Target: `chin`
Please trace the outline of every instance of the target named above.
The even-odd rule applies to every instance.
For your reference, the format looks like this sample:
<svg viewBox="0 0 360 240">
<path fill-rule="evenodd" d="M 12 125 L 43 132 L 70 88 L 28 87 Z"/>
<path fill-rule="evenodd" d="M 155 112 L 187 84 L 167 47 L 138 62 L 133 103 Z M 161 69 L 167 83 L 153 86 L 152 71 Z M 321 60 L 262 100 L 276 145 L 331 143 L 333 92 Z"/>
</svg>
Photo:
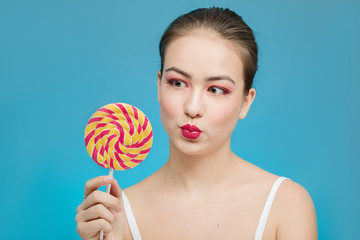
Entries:
<svg viewBox="0 0 360 240">
<path fill-rule="evenodd" d="M 206 155 L 207 151 L 208 152 L 204 146 L 204 145 L 196 141 L 189 141 L 182 139 L 178 139 L 173 142 L 170 142 L 171 146 L 172 149 L 173 147 L 174 152 L 177 152 L 184 155 L 193 156 L 197 156 Z"/>
</svg>

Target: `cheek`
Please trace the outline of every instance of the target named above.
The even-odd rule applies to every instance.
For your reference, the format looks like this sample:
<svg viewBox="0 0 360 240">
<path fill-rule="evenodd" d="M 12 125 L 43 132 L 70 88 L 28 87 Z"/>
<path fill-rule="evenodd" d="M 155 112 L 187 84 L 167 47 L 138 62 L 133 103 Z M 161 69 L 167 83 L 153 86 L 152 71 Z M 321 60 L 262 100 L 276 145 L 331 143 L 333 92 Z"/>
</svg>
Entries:
<svg viewBox="0 0 360 240">
<path fill-rule="evenodd" d="M 166 93 L 160 92 L 159 102 L 160 106 L 160 113 L 162 118 L 170 119 L 176 117 L 178 113 L 179 106 L 180 105 L 176 103 L 179 101 L 177 101 L 175 96 L 168 96 Z"/>
<path fill-rule="evenodd" d="M 223 106 L 218 108 L 217 111 L 213 111 L 211 119 L 212 119 L 212 124 L 216 126 L 224 126 L 224 125 L 230 128 L 234 128 L 238 120 L 238 106 L 234 105 L 229 105 L 228 103 L 227 107 L 225 107 Z"/>
</svg>

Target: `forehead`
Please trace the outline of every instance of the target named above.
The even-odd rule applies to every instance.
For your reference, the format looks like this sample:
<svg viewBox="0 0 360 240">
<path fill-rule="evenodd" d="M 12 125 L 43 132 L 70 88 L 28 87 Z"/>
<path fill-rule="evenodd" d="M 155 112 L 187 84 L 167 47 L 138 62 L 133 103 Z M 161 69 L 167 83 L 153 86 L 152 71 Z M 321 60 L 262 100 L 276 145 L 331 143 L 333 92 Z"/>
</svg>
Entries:
<svg viewBox="0 0 360 240">
<path fill-rule="evenodd" d="M 168 45 L 166 49 L 164 61 L 164 68 L 173 67 L 177 67 L 200 77 L 203 76 L 208 76 L 222 74 L 230 75 L 235 81 L 243 81 L 243 62 L 241 56 L 239 47 L 234 43 L 215 34 L 202 31 L 199 32 L 192 32 L 173 39 Z"/>
</svg>

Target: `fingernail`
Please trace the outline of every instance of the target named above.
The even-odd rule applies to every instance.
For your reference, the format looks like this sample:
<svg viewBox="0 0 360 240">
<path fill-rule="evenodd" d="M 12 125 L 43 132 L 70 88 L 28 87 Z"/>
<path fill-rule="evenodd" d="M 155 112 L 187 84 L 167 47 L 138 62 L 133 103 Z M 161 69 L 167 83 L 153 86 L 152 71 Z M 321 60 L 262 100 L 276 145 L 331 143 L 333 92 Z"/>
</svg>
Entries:
<svg viewBox="0 0 360 240">
<path fill-rule="evenodd" d="M 117 212 L 121 212 L 121 207 L 120 205 L 117 209 Z"/>
</svg>

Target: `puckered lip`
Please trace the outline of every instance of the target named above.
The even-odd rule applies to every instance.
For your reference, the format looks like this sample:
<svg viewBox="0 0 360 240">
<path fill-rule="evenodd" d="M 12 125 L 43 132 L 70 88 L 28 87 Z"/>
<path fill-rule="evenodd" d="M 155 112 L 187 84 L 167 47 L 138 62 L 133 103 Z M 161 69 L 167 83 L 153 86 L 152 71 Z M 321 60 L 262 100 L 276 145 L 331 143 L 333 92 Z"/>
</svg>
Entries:
<svg viewBox="0 0 360 240">
<path fill-rule="evenodd" d="M 186 125 L 181 126 L 181 129 L 186 130 L 190 132 L 201 132 L 201 130 L 195 125 L 186 124 Z"/>
</svg>

